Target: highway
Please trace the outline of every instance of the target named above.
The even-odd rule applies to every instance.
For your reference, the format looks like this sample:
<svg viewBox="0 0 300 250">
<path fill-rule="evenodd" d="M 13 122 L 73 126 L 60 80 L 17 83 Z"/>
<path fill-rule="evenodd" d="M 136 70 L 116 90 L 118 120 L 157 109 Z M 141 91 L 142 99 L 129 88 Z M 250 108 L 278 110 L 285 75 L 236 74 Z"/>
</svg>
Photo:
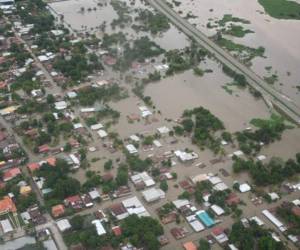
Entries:
<svg viewBox="0 0 300 250">
<path fill-rule="evenodd" d="M 196 28 L 186 20 L 178 15 L 164 0 L 147 0 L 150 5 L 158 11 L 165 15 L 170 21 L 189 37 L 193 39 L 201 46 L 208 51 L 220 62 L 225 65 L 226 65 L 236 72 L 245 76 L 250 86 L 257 90 L 262 94 L 264 98 L 267 103 L 271 103 L 279 112 L 290 118 L 294 122 L 299 125 L 300 123 L 300 107 L 297 106 L 292 102 L 285 96 L 277 91 L 273 88 L 260 77 L 226 51 L 219 46 L 214 42 L 208 38 L 205 34 Z"/>
</svg>

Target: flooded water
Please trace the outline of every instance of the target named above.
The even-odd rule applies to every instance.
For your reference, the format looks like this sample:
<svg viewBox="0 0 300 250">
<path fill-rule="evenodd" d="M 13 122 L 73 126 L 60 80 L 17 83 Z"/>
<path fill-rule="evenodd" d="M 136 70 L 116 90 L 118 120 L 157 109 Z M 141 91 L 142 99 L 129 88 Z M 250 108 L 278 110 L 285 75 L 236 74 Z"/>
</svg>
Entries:
<svg viewBox="0 0 300 250">
<path fill-rule="evenodd" d="M 209 35 L 215 34 L 215 29 L 211 29 L 205 28 L 210 19 L 217 20 L 221 20 L 224 14 L 230 14 L 248 20 L 252 23 L 244 27 L 254 31 L 256 33 L 246 35 L 244 38 L 234 39 L 234 41 L 253 47 L 263 46 L 266 50 L 265 54 L 267 59 L 258 58 L 253 61 L 252 69 L 262 76 L 268 76 L 265 66 L 273 66 L 272 73 L 277 73 L 279 80 L 274 86 L 283 92 L 288 96 L 293 99 L 294 102 L 300 106 L 300 100 L 298 91 L 295 88 L 296 85 L 300 85 L 300 73 L 299 69 L 300 65 L 300 20 L 279 20 L 271 17 L 264 13 L 264 9 L 257 1 L 237 0 L 195 0 L 193 1 L 181 1 L 181 5 L 175 8 L 176 11 L 182 11 L 182 16 L 186 16 L 189 12 L 198 17 L 189 19 L 190 22 L 194 24 L 202 31 Z"/>
<path fill-rule="evenodd" d="M 50 2 L 49 6 L 54 9 L 56 13 L 64 15 L 64 21 L 71 26 L 74 30 L 81 31 L 87 30 L 94 29 L 98 27 L 105 21 L 109 23 L 114 19 L 118 17 L 117 14 L 109 3 L 109 1 L 103 0 L 70 0 L 66 1 L 63 1 L 51 3 Z M 103 6 L 99 6 L 98 3 L 105 5 Z M 84 8 L 84 11 L 81 9 Z"/>
<path fill-rule="evenodd" d="M 201 77 L 195 76 L 191 70 L 184 73 L 171 77 L 167 78 L 156 84 L 152 84 L 147 87 L 145 94 L 151 96 L 158 109 L 169 118 L 175 119 L 180 117 L 183 111 L 186 109 L 202 106 L 208 109 L 223 121 L 227 129 L 232 132 L 246 128 L 250 120 L 255 117 L 269 117 L 269 113 L 263 101 L 255 100 L 247 91 L 236 89 L 233 91 L 232 95 L 228 94 L 222 87 L 225 83 L 230 82 L 230 78 L 226 77 L 221 71 L 216 63 L 212 63 L 208 68 L 213 69 L 213 73 L 208 73 Z"/>
<path fill-rule="evenodd" d="M 171 24 L 171 28 L 162 34 L 152 35 L 146 32 L 137 32 L 131 28 L 131 24 L 125 24 L 125 27 L 121 28 L 117 26 L 113 30 L 110 24 L 113 20 L 119 18 L 116 12 L 109 3 L 109 1 L 103 0 L 67 0 L 65 1 L 61 1 L 48 4 L 54 10 L 54 14 L 63 15 L 64 17 L 64 22 L 76 31 L 93 33 L 101 38 L 104 33 L 100 31 L 100 27 L 99 26 L 105 22 L 105 33 L 110 34 L 121 32 L 123 32 L 129 40 L 136 39 L 144 36 L 148 36 L 157 43 L 164 49 L 168 50 L 175 49 L 181 49 L 187 47 L 190 43 L 188 38 L 174 26 Z M 140 1 L 135 1 L 135 5 L 129 5 L 133 20 L 137 15 L 135 10 L 148 8 L 154 10 L 146 6 Z M 99 6 L 98 3 L 100 3 L 104 6 Z M 83 7 L 85 11 L 81 11 Z M 90 7 L 91 11 L 87 11 Z"/>
</svg>

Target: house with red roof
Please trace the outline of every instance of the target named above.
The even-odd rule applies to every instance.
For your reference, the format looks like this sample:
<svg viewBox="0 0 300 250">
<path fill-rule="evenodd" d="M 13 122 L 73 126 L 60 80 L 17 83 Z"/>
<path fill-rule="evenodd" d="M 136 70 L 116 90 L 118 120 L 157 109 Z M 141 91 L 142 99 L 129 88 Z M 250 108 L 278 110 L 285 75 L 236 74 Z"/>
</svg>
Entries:
<svg viewBox="0 0 300 250">
<path fill-rule="evenodd" d="M 29 163 L 27 166 L 27 167 L 31 173 L 32 173 L 40 168 L 40 164 L 38 163 Z"/>
<path fill-rule="evenodd" d="M 1 201 L 0 199 L 0 214 L 2 214 L 10 212 L 14 213 L 18 210 L 17 209 L 14 203 L 10 197 L 9 196 L 5 196 Z"/>
<path fill-rule="evenodd" d="M 21 172 L 20 168 L 16 167 L 14 168 L 12 168 L 4 172 L 2 177 L 4 182 L 6 182 L 12 179 L 21 174 Z"/>
<path fill-rule="evenodd" d="M 122 234 L 122 230 L 120 226 L 115 226 L 113 227 L 112 228 L 112 232 L 113 232 L 115 236 L 121 236 Z"/>
<path fill-rule="evenodd" d="M 57 205 L 56 205 L 51 208 L 51 212 L 53 216 L 54 217 L 56 218 L 62 216 L 65 212 L 65 208 L 63 204 L 59 204 Z"/>
<path fill-rule="evenodd" d="M 228 237 L 227 236 L 224 232 L 223 228 L 219 227 L 216 227 L 212 229 L 211 234 L 215 239 L 218 243 L 222 245 L 228 241 Z"/>
<path fill-rule="evenodd" d="M 50 150 L 49 146 L 46 144 L 42 145 L 38 147 L 38 152 L 41 153 L 48 153 Z"/>
<path fill-rule="evenodd" d="M 65 199 L 64 202 L 66 206 L 70 206 L 74 209 L 79 210 L 83 208 L 84 208 L 84 204 L 80 196 L 81 195 L 73 195 L 75 196 L 71 196 Z"/>
<path fill-rule="evenodd" d="M 56 166 L 56 158 L 54 157 L 50 157 L 46 159 L 46 162 L 51 166 Z"/>
</svg>

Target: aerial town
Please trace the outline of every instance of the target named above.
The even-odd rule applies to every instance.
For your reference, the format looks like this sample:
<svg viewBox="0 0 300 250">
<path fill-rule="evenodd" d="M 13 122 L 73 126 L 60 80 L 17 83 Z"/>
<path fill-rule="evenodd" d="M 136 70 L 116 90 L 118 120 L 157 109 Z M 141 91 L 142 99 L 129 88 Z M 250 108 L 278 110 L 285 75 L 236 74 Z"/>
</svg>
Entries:
<svg viewBox="0 0 300 250">
<path fill-rule="evenodd" d="M 277 250 L 300 249 L 300 0 L 41 0 L 0 0 L 0 250 L 117 250 Z"/>
</svg>

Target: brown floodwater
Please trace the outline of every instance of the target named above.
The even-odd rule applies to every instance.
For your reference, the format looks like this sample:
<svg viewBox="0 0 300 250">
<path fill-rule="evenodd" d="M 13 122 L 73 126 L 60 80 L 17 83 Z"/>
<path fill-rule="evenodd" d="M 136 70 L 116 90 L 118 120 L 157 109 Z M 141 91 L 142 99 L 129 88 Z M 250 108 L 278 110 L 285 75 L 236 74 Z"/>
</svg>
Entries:
<svg viewBox="0 0 300 250">
<path fill-rule="evenodd" d="M 254 31 L 256 33 L 247 35 L 243 38 L 234 38 L 234 41 L 253 47 L 263 46 L 266 50 L 265 55 L 267 59 L 259 58 L 253 60 L 252 69 L 261 76 L 270 76 L 265 69 L 266 66 L 273 66 L 272 73 L 276 73 L 279 77 L 279 81 L 275 85 L 276 89 L 281 91 L 298 105 L 300 105 L 299 93 L 294 86 L 300 85 L 300 73 L 299 69 L 300 65 L 300 20 L 283 20 L 275 19 L 264 13 L 264 9 L 257 1 L 237 0 L 195 0 L 193 1 L 181 1 L 181 5 L 175 8 L 176 11 L 182 11 L 182 16 L 186 16 L 186 14 L 190 12 L 197 17 L 188 20 L 195 25 L 202 31 L 209 35 L 215 34 L 216 30 L 205 28 L 210 19 L 215 20 L 221 20 L 224 14 L 231 14 L 237 17 L 243 18 L 252 22 L 248 25 L 242 25 L 246 28 Z"/>
<path fill-rule="evenodd" d="M 232 132 L 247 128 L 251 119 L 257 117 L 265 118 L 269 117 L 269 112 L 262 100 L 256 100 L 246 91 L 235 88 L 232 94 L 227 93 L 222 87 L 225 83 L 230 82 L 230 78 L 224 75 L 221 70 L 215 62 L 211 62 L 208 68 L 213 69 L 213 73 L 207 73 L 202 77 L 195 76 L 191 70 L 178 75 L 164 79 L 161 82 L 152 84 L 147 87 L 145 94 L 151 96 L 156 106 L 166 117 L 174 119 L 179 118 L 184 110 L 200 106 L 202 106 L 208 109 L 223 121 L 227 129 Z M 205 66 L 202 66 L 205 70 Z"/>
</svg>

